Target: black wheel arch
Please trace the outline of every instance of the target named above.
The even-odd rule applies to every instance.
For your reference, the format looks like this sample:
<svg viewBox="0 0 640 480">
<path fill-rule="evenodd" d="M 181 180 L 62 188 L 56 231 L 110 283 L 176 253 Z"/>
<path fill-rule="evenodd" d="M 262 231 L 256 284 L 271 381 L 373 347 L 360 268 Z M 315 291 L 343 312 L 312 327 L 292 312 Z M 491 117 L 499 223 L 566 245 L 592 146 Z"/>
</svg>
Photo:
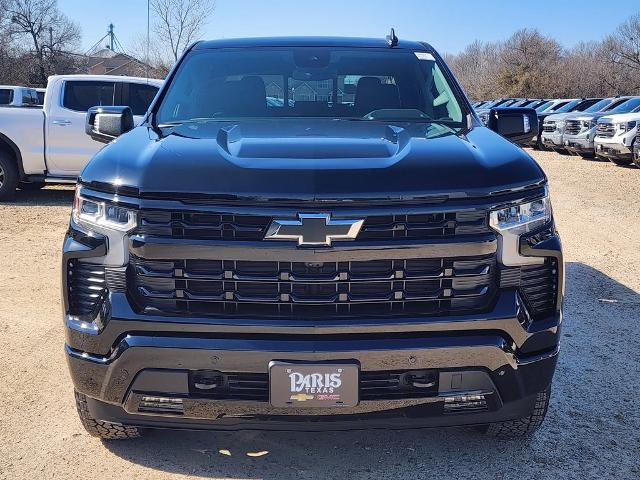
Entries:
<svg viewBox="0 0 640 480">
<path fill-rule="evenodd" d="M 26 177 L 24 170 L 22 162 L 22 156 L 20 150 L 15 143 L 4 134 L 0 132 L 0 149 L 12 155 L 15 159 L 16 165 L 18 169 L 20 180 L 22 180 Z"/>
</svg>

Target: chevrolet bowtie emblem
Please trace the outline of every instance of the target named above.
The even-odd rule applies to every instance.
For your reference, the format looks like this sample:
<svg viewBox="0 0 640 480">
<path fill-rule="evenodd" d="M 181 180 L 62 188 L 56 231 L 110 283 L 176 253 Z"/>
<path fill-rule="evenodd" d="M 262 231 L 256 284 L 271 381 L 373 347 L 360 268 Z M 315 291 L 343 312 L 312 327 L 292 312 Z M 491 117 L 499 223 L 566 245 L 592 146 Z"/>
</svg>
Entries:
<svg viewBox="0 0 640 480">
<path fill-rule="evenodd" d="M 301 402 L 314 399 L 314 395 L 309 395 L 305 393 L 298 393 L 290 396 L 290 400 L 295 400 Z"/>
<path fill-rule="evenodd" d="M 327 214 L 298 214 L 298 220 L 294 220 L 274 219 L 270 225 L 264 239 L 271 240 L 297 240 L 299 246 L 330 246 L 333 240 L 352 240 L 356 238 L 365 220 L 334 220 Z"/>
</svg>

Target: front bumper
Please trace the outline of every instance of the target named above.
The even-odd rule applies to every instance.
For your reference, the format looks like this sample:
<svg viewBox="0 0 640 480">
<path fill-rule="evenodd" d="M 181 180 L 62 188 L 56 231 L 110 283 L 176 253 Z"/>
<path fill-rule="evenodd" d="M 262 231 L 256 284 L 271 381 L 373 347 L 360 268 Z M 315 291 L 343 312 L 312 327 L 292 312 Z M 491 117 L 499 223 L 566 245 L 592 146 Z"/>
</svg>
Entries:
<svg viewBox="0 0 640 480">
<path fill-rule="evenodd" d="M 526 330 L 519 319 L 517 297 L 514 292 L 504 292 L 493 313 L 485 318 L 452 318 L 450 322 L 412 321 L 399 326 L 399 332 L 382 336 L 371 334 L 259 335 L 203 335 L 196 324 L 178 327 L 181 332 L 133 332 L 122 337 L 108 355 L 93 355 L 66 345 L 67 359 L 75 388 L 89 397 L 93 415 L 102 420 L 141 426 L 178 426 L 192 428 L 255 428 L 261 423 L 266 428 L 295 424 L 302 428 L 306 420 L 328 420 L 322 428 L 335 428 L 368 419 L 375 425 L 417 426 L 470 424 L 511 419 L 526 415 L 536 394 L 550 384 L 557 359 L 561 314 Z M 201 371 L 266 373 L 271 360 L 318 362 L 333 360 L 357 362 L 362 372 L 430 370 L 438 373 L 438 388 L 434 395 L 424 398 L 361 401 L 356 407 L 335 410 L 275 408 L 263 401 L 219 400 L 195 394 L 188 372 Z M 141 397 L 151 395 L 182 399 L 183 411 L 178 414 L 151 414 L 140 410 Z M 483 394 L 488 404 L 485 410 L 446 414 L 446 398 Z M 525 354 L 515 348 L 517 344 L 536 349 L 537 353 Z M 130 320 L 114 318 L 110 322 L 125 322 Z M 412 335 L 403 334 L 402 330 L 412 330 Z"/>
<path fill-rule="evenodd" d="M 568 135 L 565 133 L 563 137 L 563 143 L 565 148 L 570 151 L 576 153 L 585 153 L 594 154 L 594 140 L 591 134 L 572 135 Z"/>
<path fill-rule="evenodd" d="M 529 256 L 555 257 L 559 274 L 557 309 L 549 317 L 532 320 L 517 288 L 503 283 L 490 311 L 478 314 L 420 317 L 320 319 L 272 319 L 153 315 L 136 311 L 124 284 L 108 291 L 94 321 L 66 316 L 66 355 L 74 387 L 87 396 L 90 413 L 99 420 L 146 427 L 226 429 L 300 429 L 305 430 L 435 426 L 480 424 L 519 418 L 530 413 L 537 393 L 550 385 L 556 364 L 562 319 L 563 267 L 559 239 L 552 228 L 548 236 L 538 235 L 534 243 L 521 239 L 521 252 Z M 283 361 L 321 363 L 336 361 L 358 364 L 362 376 L 390 372 L 429 371 L 437 381 L 429 394 L 366 399 L 362 394 L 357 406 L 331 409 L 272 407 L 267 398 L 219 398 L 194 390 L 193 373 L 205 371 L 229 375 L 266 375 L 271 361 Z M 75 258 L 105 257 L 105 243 L 98 238 L 79 235 L 72 228 L 64 243 L 63 265 Z M 179 411 L 150 411 L 142 407 L 143 397 L 163 398 L 180 404 Z M 479 409 L 476 401 L 481 396 L 483 403 Z M 461 403 L 452 411 L 451 402 Z"/>
<path fill-rule="evenodd" d="M 558 149 L 564 149 L 565 147 L 563 141 L 563 134 L 557 131 L 551 132 L 545 132 L 543 131 L 541 135 L 541 140 L 543 145 L 549 148 Z"/>
<path fill-rule="evenodd" d="M 633 159 L 633 146 L 627 146 L 619 142 L 607 141 L 596 139 L 594 149 L 596 154 L 601 156 L 622 159 Z"/>
</svg>

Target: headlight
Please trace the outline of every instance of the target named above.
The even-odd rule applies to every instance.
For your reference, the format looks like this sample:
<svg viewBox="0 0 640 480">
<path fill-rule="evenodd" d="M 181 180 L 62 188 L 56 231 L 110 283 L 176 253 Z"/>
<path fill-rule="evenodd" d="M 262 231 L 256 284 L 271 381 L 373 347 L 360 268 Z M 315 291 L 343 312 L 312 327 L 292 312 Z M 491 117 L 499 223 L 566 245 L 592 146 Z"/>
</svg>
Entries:
<svg viewBox="0 0 640 480">
<path fill-rule="evenodd" d="M 632 121 L 624 123 L 618 124 L 618 127 L 621 132 L 627 132 L 635 128 L 636 126 L 636 121 Z"/>
<path fill-rule="evenodd" d="M 80 195 L 78 190 L 76 190 L 72 214 L 74 220 L 77 224 L 86 226 L 90 228 L 94 226 L 125 232 L 132 230 L 137 224 L 137 219 L 136 212 L 113 203 L 89 199 Z"/>
<path fill-rule="evenodd" d="M 532 231 L 550 221 L 551 217 L 551 210 L 548 196 L 530 202 L 511 206 L 490 212 L 490 224 L 492 228 L 501 233 L 506 232 L 518 235 Z"/>
<path fill-rule="evenodd" d="M 544 258 L 524 256 L 520 254 L 520 239 L 522 234 L 532 231 L 552 220 L 551 206 L 546 192 L 544 197 L 529 202 L 513 205 L 495 210 L 490 212 L 490 226 L 499 233 L 498 238 L 498 254 L 501 263 L 506 266 L 517 266 L 539 264 L 544 262 Z"/>
</svg>

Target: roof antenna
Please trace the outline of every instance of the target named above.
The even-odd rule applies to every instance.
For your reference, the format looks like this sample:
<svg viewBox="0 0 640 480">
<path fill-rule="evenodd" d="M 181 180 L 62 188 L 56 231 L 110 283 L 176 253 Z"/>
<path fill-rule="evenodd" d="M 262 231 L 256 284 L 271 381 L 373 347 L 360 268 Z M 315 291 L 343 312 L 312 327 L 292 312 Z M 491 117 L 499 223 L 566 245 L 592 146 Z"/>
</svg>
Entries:
<svg viewBox="0 0 640 480">
<path fill-rule="evenodd" d="M 397 36 L 396 36 L 394 28 L 391 28 L 390 34 L 386 36 L 387 44 L 388 42 L 389 47 L 393 48 L 393 47 L 397 46 L 399 41 Z"/>
</svg>

